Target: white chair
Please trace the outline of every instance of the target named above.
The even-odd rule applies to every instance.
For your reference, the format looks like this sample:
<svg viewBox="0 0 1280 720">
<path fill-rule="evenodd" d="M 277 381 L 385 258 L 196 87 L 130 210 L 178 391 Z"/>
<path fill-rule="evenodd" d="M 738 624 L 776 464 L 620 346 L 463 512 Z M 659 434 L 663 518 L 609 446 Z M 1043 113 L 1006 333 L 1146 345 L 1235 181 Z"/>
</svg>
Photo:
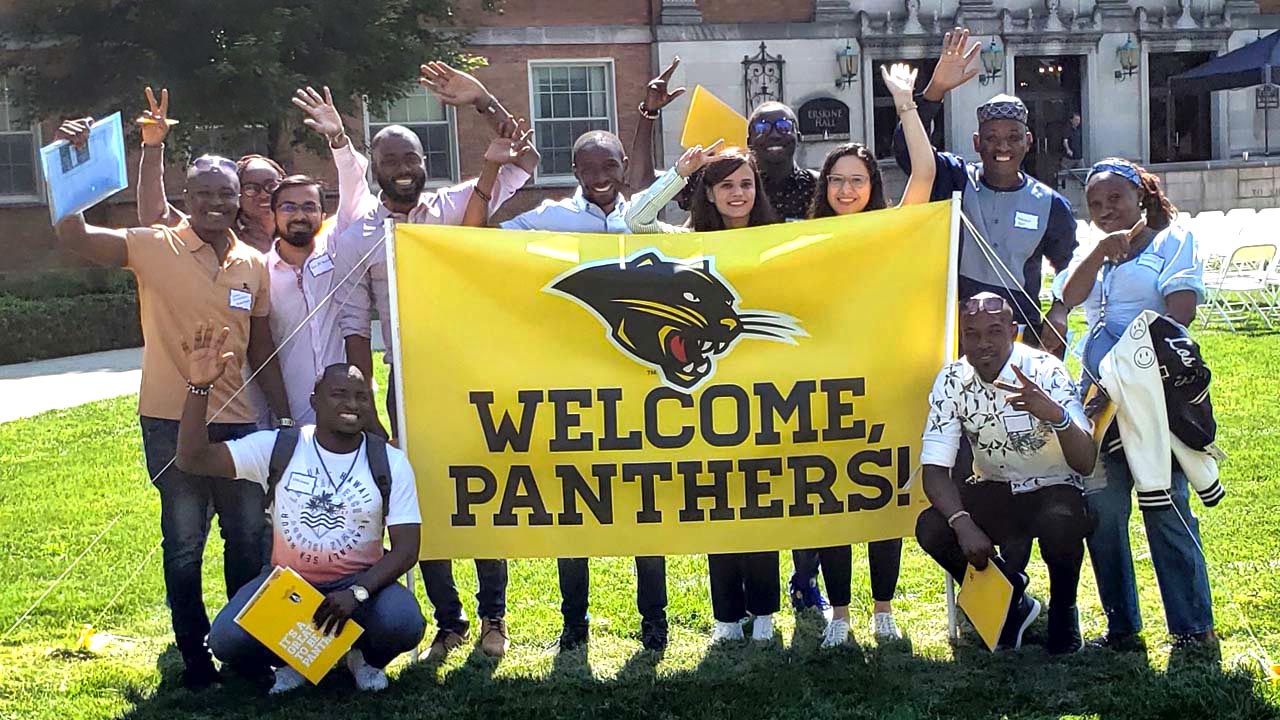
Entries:
<svg viewBox="0 0 1280 720">
<path fill-rule="evenodd" d="M 1219 271 L 1205 273 L 1208 307 L 1203 319 L 1206 327 L 1218 319 L 1222 320 L 1230 331 L 1235 332 L 1237 323 L 1243 324 L 1255 314 L 1271 329 L 1275 329 L 1270 316 L 1272 305 L 1269 278 L 1274 273 L 1277 248 L 1276 244 L 1259 244 L 1238 247 L 1233 250 Z"/>
</svg>

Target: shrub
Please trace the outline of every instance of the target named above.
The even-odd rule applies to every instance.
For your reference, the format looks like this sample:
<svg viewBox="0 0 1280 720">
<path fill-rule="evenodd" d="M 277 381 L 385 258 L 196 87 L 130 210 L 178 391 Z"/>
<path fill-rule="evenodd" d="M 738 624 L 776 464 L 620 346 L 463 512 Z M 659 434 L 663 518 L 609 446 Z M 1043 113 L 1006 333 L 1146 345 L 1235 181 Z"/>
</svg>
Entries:
<svg viewBox="0 0 1280 720">
<path fill-rule="evenodd" d="M 142 338 L 136 294 L 132 292 L 85 294 L 68 297 L 49 297 L 36 300 L 0 295 L 0 339 L 0 364 L 4 364 L 73 355 L 105 350 L 142 346 Z"/>
</svg>

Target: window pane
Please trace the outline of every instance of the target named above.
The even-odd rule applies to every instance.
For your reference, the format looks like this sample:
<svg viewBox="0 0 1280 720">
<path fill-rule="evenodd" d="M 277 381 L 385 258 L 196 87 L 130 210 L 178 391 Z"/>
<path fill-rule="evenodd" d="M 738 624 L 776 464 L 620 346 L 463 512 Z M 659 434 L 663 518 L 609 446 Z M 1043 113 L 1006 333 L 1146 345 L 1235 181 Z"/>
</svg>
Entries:
<svg viewBox="0 0 1280 720">
<path fill-rule="evenodd" d="M 35 181 L 33 161 L 33 139 L 29 133 L 0 134 L 0 195 L 35 195 Z"/>
<path fill-rule="evenodd" d="M 564 118 L 573 117 L 570 111 L 569 96 L 567 93 L 558 93 L 552 96 L 553 108 L 552 117 L 559 118 Z"/>
<path fill-rule="evenodd" d="M 585 117 L 590 115 L 587 93 L 574 93 L 570 96 L 571 114 L 574 117 Z"/>
<path fill-rule="evenodd" d="M 593 66 L 589 68 L 589 86 L 591 90 L 604 92 L 606 88 L 605 66 Z"/>
</svg>

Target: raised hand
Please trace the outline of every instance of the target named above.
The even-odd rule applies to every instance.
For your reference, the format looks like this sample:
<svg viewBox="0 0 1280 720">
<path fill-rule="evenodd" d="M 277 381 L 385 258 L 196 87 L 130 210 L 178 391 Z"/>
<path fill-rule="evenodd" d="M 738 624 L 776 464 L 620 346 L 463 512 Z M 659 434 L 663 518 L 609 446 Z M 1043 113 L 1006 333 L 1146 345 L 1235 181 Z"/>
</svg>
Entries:
<svg viewBox="0 0 1280 720">
<path fill-rule="evenodd" d="M 484 154 L 484 161 L 499 164 L 509 164 L 517 162 L 523 154 L 529 151 L 532 146 L 532 132 L 526 120 L 522 118 L 514 123 L 509 133 L 493 139 Z"/>
<path fill-rule="evenodd" d="M 419 84 L 431 91 L 445 103 L 453 106 L 476 105 L 487 103 L 490 96 L 484 85 L 472 75 L 454 68 L 442 62 L 432 61 L 420 66 Z"/>
<path fill-rule="evenodd" d="M 90 128 L 95 120 L 91 117 L 63 121 L 54 134 L 54 140 L 66 140 L 76 147 L 82 149 L 88 144 Z"/>
<path fill-rule="evenodd" d="M 930 99 L 939 100 L 949 91 L 969 81 L 979 73 L 979 68 L 972 62 L 977 58 L 981 44 L 976 40 L 969 44 L 970 31 L 964 28 L 957 28 L 945 34 L 941 53 L 926 93 Z"/>
<path fill-rule="evenodd" d="M 723 144 L 723 137 L 704 149 L 700 144 L 687 148 L 676 164 L 677 173 L 685 178 L 689 177 L 709 161 L 719 150 Z"/>
<path fill-rule="evenodd" d="M 147 86 L 144 91 L 149 107 L 136 121 L 140 128 L 143 146 L 155 147 L 163 144 L 172 126 L 179 122 L 168 117 L 169 95 L 167 88 L 162 88 L 160 98 L 158 102 L 151 87 Z"/>
<path fill-rule="evenodd" d="M 210 386 L 220 378 L 229 362 L 235 355 L 231 352 L 223 352 L 223 348 L 230 333 L 230 327 L 224 327 L 217 331 L 212 320 L 207 320 L 197 325 L 192 342 L 189 346 L 185 337 L 180 343 L 187 360 L 187 379 L 190 384 L 200 387 Z"/>
<path fill-rule="evenodd" d="M 659 111 L 675 99 L 685 93 L 686 87 L 681 87 L 673 90 L 669 88 L 670 79 L 675 70 L 679 66 L 680 60 L 677 55 L 660 75 L 649 82 L 646 89 L 646 97 L 643 104 L 644 111 L 651 113 Z"/>
<path fill-rule="evenodd" d="M 905 63 L 896 63 L 891 66 L 881 65 L 881 73 L 886 86 L 896 102 L 907 102 L 911 100 L 918 74 L 918 70 Z"/>
<path fill-rule="evenodd" d="M 1015 385 L 999 380 L 995 381 L 994 386 L 1009 393 L 1006 400 L 1013 409 L 1023 412 L 1028 412 L 1040 420 L 1054 424 L 1062 422 L 1066 414 L 1065 409 L 1055 401 L 1032 380 L 1025 375 L 1016 364 L 1011 366 L 1019 384 Z"/>
<path fill-rule="evenodd" d="M 329 87 L 323 87 L 323 97 L 311 86 L 297 90 L 291 101 L 294 105 L 303 111 L 306 116 L 303 120 L 304 125 L 332 141 L 344 132 L 344 127 L 342 119 L 333 101 Z"/>
</svg>

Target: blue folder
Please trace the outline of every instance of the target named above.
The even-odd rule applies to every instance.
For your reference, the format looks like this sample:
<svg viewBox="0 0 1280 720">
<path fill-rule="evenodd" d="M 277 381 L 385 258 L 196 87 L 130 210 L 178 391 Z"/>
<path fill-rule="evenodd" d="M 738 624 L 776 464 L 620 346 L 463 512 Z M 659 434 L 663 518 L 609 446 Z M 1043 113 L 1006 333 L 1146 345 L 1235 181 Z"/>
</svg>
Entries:
<svg viewBox="0 0 1280 720">
<path fill-rule="evenodd" d="M 51 220 L 55 224 L 70 215 L 83 211 L 128 186 L 121 114 L 117 113 L 97 121 L 92 125 L 87 146 L 79 150 L 64 139 L 41 147 L 40 156 Z"/>
</svg>

